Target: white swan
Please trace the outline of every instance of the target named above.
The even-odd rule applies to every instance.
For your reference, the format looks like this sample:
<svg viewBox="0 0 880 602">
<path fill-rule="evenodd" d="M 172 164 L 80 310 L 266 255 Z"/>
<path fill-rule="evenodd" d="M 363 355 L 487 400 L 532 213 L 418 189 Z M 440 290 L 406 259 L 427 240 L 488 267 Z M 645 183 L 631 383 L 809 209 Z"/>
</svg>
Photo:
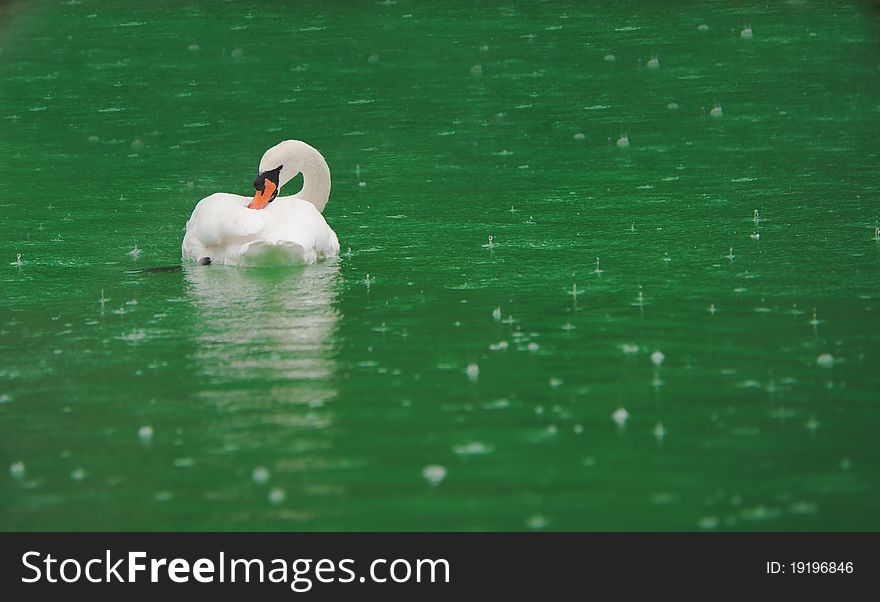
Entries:
<svg viewBox="0 0 880 602">
<path fill-rule="evenodd" d="M 262 157 L 254 184 L 256 193 L 253 198 L 227 193 L 216 193 L 200 200 L 187 223 L 182 246 L 182 258 L 201 263 L 214 263 L 237 266 L 248 265 L 311 264 L 319 259 L 338 256 L 339 247 L 337 236 L 321 214 L 329 198 L 331 184 L 329 167 L 321 154 L 308 144 L 297 140 L 287 140 L 267 150 Z M 276 197 L 281 187 L 301 172 L 303 176 L 303 189 L 294 196 Z"/>
</svg>

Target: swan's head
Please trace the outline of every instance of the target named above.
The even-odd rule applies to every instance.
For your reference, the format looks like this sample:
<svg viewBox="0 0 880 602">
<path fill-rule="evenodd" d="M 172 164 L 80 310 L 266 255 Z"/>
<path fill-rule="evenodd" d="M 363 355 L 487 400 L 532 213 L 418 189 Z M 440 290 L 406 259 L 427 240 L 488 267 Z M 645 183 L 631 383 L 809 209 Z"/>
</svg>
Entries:
<svg viewBox="0 0 880 602">
<path fill-rule="evenodd" d="M 254 181 L 255 197 L 248 207 L 254 209 L 261 209 L 274 200 L 282 186 L 292 179 L 302 171 L 303 161 L 303 154 L 305 143 L 295 140 L 288 140 L 278 144 L 266 151 L 261 159 L 258 173 Z"/>
</svg>

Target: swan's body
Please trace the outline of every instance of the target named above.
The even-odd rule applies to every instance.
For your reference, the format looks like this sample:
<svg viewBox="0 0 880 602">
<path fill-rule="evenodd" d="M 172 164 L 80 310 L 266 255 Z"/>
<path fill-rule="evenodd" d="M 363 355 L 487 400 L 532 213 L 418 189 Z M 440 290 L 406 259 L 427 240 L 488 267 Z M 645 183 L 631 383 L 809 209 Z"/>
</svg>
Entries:
<svg viewBox="0 0 880 602">
<path fill-rule="evenodd" d="M 248 265 L 313 264 L 319 259 L 338 256 L 339 246 L 337 236 L 321 215 L 330 193 L 330 173 L 326 162 L 317 150 L 303 142 L 290 140 L 269 149 L 263 156 L 255 185 L 257 193 L 253 200 L 244 196 L 225 193 L 216 193 L 200 200 L 186 225 L 186 232 L 182 245 L 182 258 L 203 263 L 214 263 L 237 266 Z M 299 173 L 303 174 L 304 188 L 294 196 L 276 198 L 277 190 Z"/>
</svg>

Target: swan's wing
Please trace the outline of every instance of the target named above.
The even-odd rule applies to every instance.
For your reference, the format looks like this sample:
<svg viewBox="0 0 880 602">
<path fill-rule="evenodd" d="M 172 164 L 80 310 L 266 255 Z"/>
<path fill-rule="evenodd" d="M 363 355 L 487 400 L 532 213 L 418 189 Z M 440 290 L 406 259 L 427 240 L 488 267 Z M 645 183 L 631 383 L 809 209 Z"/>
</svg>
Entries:
<svg viewBox="0 0 880 602">
<path fill-rule="evenodd" d="M 327 223 L 324 217 L 312 203 L 295 197 L 283 197 L 275 200 L 270 206 L 263 210 L 266 214 L 266 228 L 262 234 L 262 238 L 274 242 L 288 242 L 295 243 L 304 249 L 307 263 L 312 263 L 319 257 L 331 257 L 338 254 L 339 245 L 336 235 Z"/>
<path fill-rule="evenodd" d="M 338 256 L 340 247 L 336 233 L 325 223 L 325 228 L 320 231 L 316 237 L 316 250 L 321 257 L 334 257 Z"/>
<path fill-rule="evenodd" d="M 187 223 L 187 237 L 192 236 L 205 246 L 217 246 L 232 238 L 250 237 L 260 233 L 265 228 L 265 219 L 261 212 L 250 210 L 246 206 L 249 199 L 243 196 L 224 193 L 216 193 L 201 200 L 197 205 L 190 219 Z"/>
</svg>

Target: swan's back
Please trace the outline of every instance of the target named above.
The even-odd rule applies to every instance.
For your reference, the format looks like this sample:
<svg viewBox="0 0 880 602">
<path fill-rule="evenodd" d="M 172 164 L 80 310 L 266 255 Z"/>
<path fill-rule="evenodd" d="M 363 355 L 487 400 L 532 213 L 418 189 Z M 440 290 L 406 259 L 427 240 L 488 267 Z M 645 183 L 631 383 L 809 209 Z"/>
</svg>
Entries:
<svg viewBox="0 0 880 602">
<path fill-rule="evenodd" d="M 337 237 L 315 205 L 297 197 L 278 197 L 264 209 L 258 211 L 247 208 L 248 198 L 237 195 L 218 193 L 205 198 L 196 207 L 189 221 L 182 246 L 183 258 L 195 261 L 208 257 L 214 263 L 229 265 L 266 265 L 311 264 L 319 259 L 338 256 L 339 246 Z"/>
</svg>

